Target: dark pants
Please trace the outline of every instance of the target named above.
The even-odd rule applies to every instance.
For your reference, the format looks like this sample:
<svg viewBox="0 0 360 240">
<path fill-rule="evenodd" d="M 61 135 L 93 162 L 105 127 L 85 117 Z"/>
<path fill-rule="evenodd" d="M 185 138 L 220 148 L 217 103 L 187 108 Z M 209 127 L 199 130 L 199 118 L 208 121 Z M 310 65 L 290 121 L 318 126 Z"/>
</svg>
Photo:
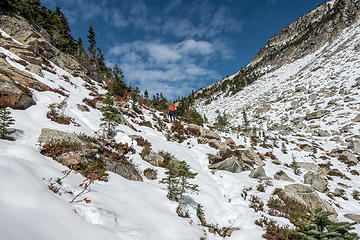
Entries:
<svg viewBox="0 0 360 240">
<path fill-rule="evenodd" d="M 175 121 L 175 111 L 169 111 L 170 121 Z"/>
</svg>

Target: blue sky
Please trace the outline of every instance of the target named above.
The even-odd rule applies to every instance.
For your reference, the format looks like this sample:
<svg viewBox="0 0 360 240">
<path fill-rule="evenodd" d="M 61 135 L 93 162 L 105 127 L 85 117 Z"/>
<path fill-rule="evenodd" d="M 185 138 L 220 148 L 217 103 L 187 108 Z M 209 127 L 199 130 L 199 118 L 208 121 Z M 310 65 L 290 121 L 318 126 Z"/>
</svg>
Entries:
<svg viewBox="0 0 360 240">
<path fill-rule="evenodd" d="M 57 6 L 61 7 L 69 21 L 74 38 L 82 37 L 85 42 L 89 25 L 93 24 L 96 35 L 97 44 L 104 52 L 107 64 L 111 66 L 117 63 L 124 72 L 126 82 L 143 90 L 147 89 L 150 94 L 161 92 L 167 97 L 173 97 L 187 95 L 191 90 L 195 90 L 220 80 L 227 75 L 231 75 L 248 64 L 262 46 L 266 44 L 269 38 L 277 33 L 283 28 L 325 1 L 320 0 L 191 0 L 53 0 L 41 0 L 44 5 L 53 9 Z"/>
</svg>

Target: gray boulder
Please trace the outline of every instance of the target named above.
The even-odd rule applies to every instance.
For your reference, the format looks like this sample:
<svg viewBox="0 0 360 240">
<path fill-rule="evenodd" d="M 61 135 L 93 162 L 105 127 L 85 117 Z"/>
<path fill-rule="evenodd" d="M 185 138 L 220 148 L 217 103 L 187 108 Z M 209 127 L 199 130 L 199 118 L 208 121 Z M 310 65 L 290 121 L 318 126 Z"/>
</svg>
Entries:
<svg viewBox="0 0 360 240">
<path fill-rule="evenodd" d="M 143 181 L 142 177 L 141 176 L 138 172 L 134 165 L 128 162 L 122 161 L 114 161 L 111 159 L 103 158 L 103 160 L 105 164 L 105 170 L 113 172 L 129 180 L 138 181 Z"/>
<path fill-rule="evenodd" d="M 220 141 L 216 139 L 210 139 L 208 142 L 210 147 L 217 149 L 223 150 L 230 149 L 230 148 L 227 144 Z"/>
<path fill-rule="evenodd" d="M 164 161 L 164 157 L 163 157 L 159 154 L 153 151 L 151 151 L 150 154 L 147 155 L 143 157 L 143 161 L 144 160 L 148 162 L 152 165 L 154 166 L 158 166 L 162 165 Z"/>
<path fill-rule="evenodd" d="M 261 159 L 257 153 L 255 152 L 253 148 L 248 148 L 250 149 L 242 150 L 241 151 L 241 158 L 243 162 L 249 162 L 256 165 L 260 166 L 264 166 L 265 164 Z"/>
<path fill-rule="evenodd" d="M 77 107 L 80 111 L 85 112 L 89 112 L 90 111 L 88 107 L 86 105 L 78 104 L 77 103 Z"/>
<path fill-rule="evenodd" d="M 201 136 L 209 139 L 213 139 L 220 140 L 221 138 L 218 134 L 210 130 L 203 128 L 201 130 Z"/>
<path fill-rule="evenodd" d="M 264 168 L 261 166 L 257 167 L 256 169 L 252 170 L 249 176 L 250 178 L 265 179 L 269 179 L 266 175 Z"/>
<path fill-rule="evenodd" d="M 324 110 L 321 110 L 317 111 L 309 113 L 306 114 L 305 120 L 308 120 L 319 119 L 326 115 L 326 111 Z"/>
<path fill-rule="evenodd" d="M 38 139 L 39 142 L 42 143 L 58 143 L 64 141 L 66 141 L 78 144 L 82 144 L 82 142 L 76 135 L 69 133 L 57 130 L 44 128 L 45 129 L 42 129 L 41 133 Z"/>
<path fill-rule="evenodd" d="M 243 162 L 236 157 L 235 156 L 231 156 L 233 157 L 228 158 L 223 161 L 214 164 L 210 164 L 209 167 L 209 169 L 214 169 L 223 170 L 235 173 L 238 173 L 242 171 L 243 169 Z"/>
<path fill-rule="evenodd" d="M 319 175 L 311 171 L 310 171 L 304 175 L 304 183 L 306 184 L 310 184 L 311 186 L 311 187 L 320 192 L 325 192 L 327 188 L 328 183 L 327 180 L 326 180 Z"/>
<path fill-rule="evenodd" d="M 359 114 L 353 119 L 351 120 L 354 122 L 360 122 L 360 114 Z"/>
<path fill-rule="evenodd" d="M 348 213 L 350 214 L 346 214 L 343 216 L 359 224 L 360 222 L 360 215 L 352 213 Z"/>
</svg>

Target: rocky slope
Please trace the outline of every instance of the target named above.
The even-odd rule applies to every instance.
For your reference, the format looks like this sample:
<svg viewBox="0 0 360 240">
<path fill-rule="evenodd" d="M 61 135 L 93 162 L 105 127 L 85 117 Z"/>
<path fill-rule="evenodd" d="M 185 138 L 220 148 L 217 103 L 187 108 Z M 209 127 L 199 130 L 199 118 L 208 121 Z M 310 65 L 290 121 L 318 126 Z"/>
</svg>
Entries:
<svg viewBox="0 0 360 240">
<path fill-rule="evenodd" d="M 248 66 L 236 74 L 197 92 L 199 98 L 195 107 L 208 118 L 211 124 L 216 123 L 220 114 L 228 120 L 227 130 L 230 136 L 237 132 L 239 137 L 244 134 L 253 138 L 252 146 L 268 160 L 265 165 L 273 164 L 289 168 L 293 160 L 297 161 L 301 174 L 294 179 L 310 185 L 318 192 L 327 193 L 327 197 L 323 196 L 342 217 L 347 210 L 359 214 L 358 202 L 348 204 L 346 200 L 332 199 L 341 192 L 350 196 L 359 191 L 360 131 L 360 65 L 359 44 L 360 40 L 359 1 L 331 1 L 320 6 L 309 14 L 305 15 L 270 39 L 254 58 Z M 213 167 L 235 172 L 231 160 L 217 162 Z M 246 81 L 237 92 L 232 91 L 232 87 L 242 80 Z M 314 184 L 312 173 L 307 171 L 318 173 L 322 178 Z M 209 100 L 206 96 L 211 93 L 214 97 Z M 290 180 L 287 175 L 279 178 Z M 327 184 L 327 189 L 323 188 Z"/>
</svg>

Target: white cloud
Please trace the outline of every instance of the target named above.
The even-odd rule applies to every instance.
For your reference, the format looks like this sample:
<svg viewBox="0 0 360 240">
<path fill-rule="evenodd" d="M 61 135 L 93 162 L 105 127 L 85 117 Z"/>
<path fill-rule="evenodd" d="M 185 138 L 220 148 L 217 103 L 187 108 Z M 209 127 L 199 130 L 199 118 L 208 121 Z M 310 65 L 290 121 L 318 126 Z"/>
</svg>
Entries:
<svg viewBox="0 0 360 240">
<path fill-rule="evenodd" d="M 142 90 L 147 89 L 151 95 L 161 91 L 166 97 L 173 97 L 185 95 L 193 89 L 196 89 L 204 85 L 205 81 L 212 79 L 215 80 L 220 79 L 220 75 L 208 67 L 208 62 L 211 56 L 218 54 L 210 42 L 202 41 L 197 41 L 193 39 L 189 39 L 178 43 L 165 43 L 158 41 L 147 42 L 143 41 L 138 41 L 114 46 L 109 50 L 110 62 L 117 62 L 124 72 L 126 81 L 137 86 Z"/>
<path fill-rule="evenodd" d="M 162 44 L 152 44 L 148 46 L 148 52 L 149 56 L 153 59 L 158 63 L 166 63 L 179 61 L 181 58 L 181 56 L 176 49 L 170 49 L 170 47 Z"/>
<path fill-rule="evenodd" d="M 213 47 L 211 43 L 206 41 L 196 41 L 192 39 L 191 39 L 183 41 L 180 45 L 181 47 L 180 51 L 189 54 L 211 55 L 214 51 Z"/>
</svg>

